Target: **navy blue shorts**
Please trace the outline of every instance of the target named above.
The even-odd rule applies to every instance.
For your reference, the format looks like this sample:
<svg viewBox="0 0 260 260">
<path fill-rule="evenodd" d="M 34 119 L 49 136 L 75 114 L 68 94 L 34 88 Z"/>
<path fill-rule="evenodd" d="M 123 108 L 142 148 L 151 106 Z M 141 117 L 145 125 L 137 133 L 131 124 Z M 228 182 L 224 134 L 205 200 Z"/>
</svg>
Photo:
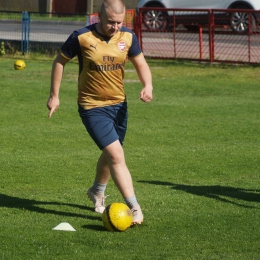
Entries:
<svg viewBox="0 0 260 260">
<path fill-rule="evenodd" d="M 87 110 L 83 109 L 79 104 L 78 111 L 84 125 L 85 125 L 86 129 L 91 137 L 95 142 L 100 149 L 102 150 L 107 146 L 117 140 L 119 140 L 122 145 L 126 134 L 128 114 L 127 109 L 127 102 L 116 104 L 116 105 L 94 108 Z"/>
</svg>

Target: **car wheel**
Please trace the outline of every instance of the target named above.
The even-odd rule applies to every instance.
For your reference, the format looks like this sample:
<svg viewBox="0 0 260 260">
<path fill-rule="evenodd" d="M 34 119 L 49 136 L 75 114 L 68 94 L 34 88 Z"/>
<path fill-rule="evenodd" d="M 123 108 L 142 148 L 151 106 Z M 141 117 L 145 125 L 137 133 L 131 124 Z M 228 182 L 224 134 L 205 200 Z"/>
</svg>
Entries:
<svg viewBox="0 0 260 260">
<path fill-rule="evenodd" d="M 143 22 L 145 26 L 149 31 L 160 30 L 164 30 L 167 28 L 168 24 L 168 16 L 167 12 L 164 12 L 160 10 L 151 10 L 143 12 Z M 146 6 L 149 7 L 157 7 L 155 6 Z"/>
<path fill-rule="evenodd" d="M 237 33 L 248 33 L 249 29 L 249 25 L 250 25 L 252 32 L 255 27 L 255 20 L 254 16 L 249 14 L 245 12 L 232 12 L 230 16 L 230 25 L 232 30 Z M 237 6 L 236 9 L 248 9 L 248 7 L 241 5 L 243 6 Z"/>
</svg>

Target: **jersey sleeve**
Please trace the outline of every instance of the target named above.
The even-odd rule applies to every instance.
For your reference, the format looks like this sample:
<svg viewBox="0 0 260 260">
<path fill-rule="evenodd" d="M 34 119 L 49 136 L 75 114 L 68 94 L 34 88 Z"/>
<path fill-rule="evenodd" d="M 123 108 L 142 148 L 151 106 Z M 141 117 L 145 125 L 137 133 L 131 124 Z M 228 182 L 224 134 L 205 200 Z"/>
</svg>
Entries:
<svg viewBox="0 0 260 260">
<path fill-rule="evenodd" d="M 80 48 L 78 38 L 79 33 L 78 31 L 74 31 L 68 38 L 64 43 L 61 48 L 61 51 L 62 55 L 69 59 L 71 59 L 77 55 L 79 54 Z"/>
<path fill-rule="evenodd" d="M 77 30 L 74 31 L 68 38 L 63 45 L 62 44 L 61 51 L 62 55 L 69 59 L 71 59 L 77 55 L 79 55 L 81 51 L 79 42 L 78 37 L 78 36 L 91 30 L 93 30 L 93 25 L 91 26 L 85 27 L 81 29 Z"/>
<path fill-rule="evenodd" d="M 142 53 L 142 51 L 139 44 L 138 40 L 135 34 L 132 31 L 132 44 L 128 52 L 128 56 L 130 57 L 134 57 L 140 55 L 138 54 Z"/>
</svg>

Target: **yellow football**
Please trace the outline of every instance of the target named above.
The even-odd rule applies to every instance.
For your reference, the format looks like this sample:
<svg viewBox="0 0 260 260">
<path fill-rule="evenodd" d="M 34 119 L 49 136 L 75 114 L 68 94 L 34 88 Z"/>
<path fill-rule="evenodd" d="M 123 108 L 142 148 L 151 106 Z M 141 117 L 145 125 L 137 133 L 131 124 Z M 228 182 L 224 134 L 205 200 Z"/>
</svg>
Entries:
<svg viewBox="0 0 260 260">
<path fill-rule="evenodd" d="M 132 212 L 128 206 L 126 204 L 122 203 L 113 203 L 109 205 L 108 205 L 104 211 L 102 215 L 102 219 L 103 223 L 107 230 L 112 231 L 124 231 L 128 229 L 131 225 L 133 219 Z"/>
<path fill-rule="evenodd" d="M 16 70 L 23 70 L 25 67 L 26 66 L 24 61 L 22 60 L 16 60 L 14 64 L 15 71 Z"/>
</svg>

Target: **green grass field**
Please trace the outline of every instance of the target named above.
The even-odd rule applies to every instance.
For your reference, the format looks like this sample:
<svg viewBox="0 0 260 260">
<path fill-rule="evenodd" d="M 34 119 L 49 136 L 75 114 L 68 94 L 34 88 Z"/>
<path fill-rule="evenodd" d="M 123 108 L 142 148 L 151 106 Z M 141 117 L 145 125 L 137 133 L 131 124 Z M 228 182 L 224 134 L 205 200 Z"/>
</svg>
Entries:
<svg viewBox="0 0 260 260">
<path fill-rule="evenodd" d="M 0 259 L 16 260 L 41 259 L 45 260 L 60 259 L 157 259 L 199 259 L 228 259 L 245 260 L 260 259 L 260 128 L 260 68 L 244 66 L 205 65 L 192 63 L 154 60 L 149 61 L 153 75 L 154 87 L 154 101 L 146 105 L 139 100 L 140 85 L 131 64 L 127 64 L 125 85 L 129 104 L 129 127 L 124 146 L 128 166 L 132 174 L 137 195 L 143 209 L 145 219 L 144 224 L 121 233 L 105 231 L 100 216 L 93 212 L 92 206 L 85 194 L 88 187 L 92 185 L 96 161 L 100 152 L 87 134 L 77 112 L 77 63 L 73 61 L 66 65 L 61 91 L 61 107 L 49 120 L 46 106 L 49 90 L 52 59 L 26 59 L 26 70 L 17 72 L 13 68 L 14 58 L 0 58 L 1 95 L 0 196 Z M 108 195 L 107 203 L 124 201 L 111 181 L 107 190 Z M 51 229 L 62 222 L 69 222 L 77 232 L 55 231 Z"/>
</svg>

